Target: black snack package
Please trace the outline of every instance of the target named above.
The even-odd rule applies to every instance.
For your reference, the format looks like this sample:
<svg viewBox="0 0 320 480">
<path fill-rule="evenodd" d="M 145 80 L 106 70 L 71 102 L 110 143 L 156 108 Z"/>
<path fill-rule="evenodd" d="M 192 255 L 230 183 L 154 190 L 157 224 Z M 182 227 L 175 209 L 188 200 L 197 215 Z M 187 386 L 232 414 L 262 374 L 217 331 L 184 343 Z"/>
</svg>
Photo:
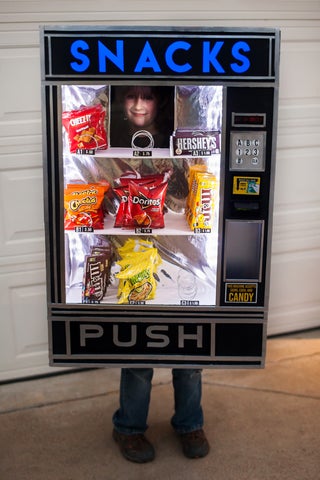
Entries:
<svg viewBox="0 0 320 480">
<path fill-rule="evenodd" d="M 105 281 L 104 288 L 104 295 L 108 286 L 110 282 L 110 275 L 113 258 L 113 251 L 111 243 L 110 245 L 101 245 L 91 246 L 91 255 L 97 255 L 101 257 L 102 257 L 104 263 L 105 273 L 104 277 Z"/>
<path fill-rule="evenodd" d="M 106 280 L 105 255 L 85 255 L 84 270 L 83 282 L 82 291 L 82 303 L 99 303 L 103 298 L 105 292 Z"/>
<path fill-rule="evenodd" d="M 171 137 L 171 155 L 176 156 L 184 155 L 191 156 L 210 156 L 214 154 L 220 153 L 220 131 L 213 131 L 194 129 L 185 129 L 181 128 L 174 131 Z"/>
</svg>

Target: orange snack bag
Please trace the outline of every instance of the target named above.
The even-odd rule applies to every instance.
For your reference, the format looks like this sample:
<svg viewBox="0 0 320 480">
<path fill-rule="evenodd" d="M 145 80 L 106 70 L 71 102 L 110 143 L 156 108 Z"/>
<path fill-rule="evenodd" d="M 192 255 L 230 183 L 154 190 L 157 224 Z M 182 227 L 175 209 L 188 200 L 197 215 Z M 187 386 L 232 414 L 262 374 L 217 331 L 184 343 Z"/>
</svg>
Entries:
<svg viewBox="0 0 320 480">
<path fill-rule="evenodd" d="M 110 185 L 106 183 L 107 184 L 68 184 L 65 189 L 64 194 L 64 204 L 65 212 L 64 225 L 65 229 L 73 229 L 80 226 L 91 227 L 96 229 L 100 229 L 104 227 L 104 215 L 103 204 L 104 196 Z"/>
</svg>

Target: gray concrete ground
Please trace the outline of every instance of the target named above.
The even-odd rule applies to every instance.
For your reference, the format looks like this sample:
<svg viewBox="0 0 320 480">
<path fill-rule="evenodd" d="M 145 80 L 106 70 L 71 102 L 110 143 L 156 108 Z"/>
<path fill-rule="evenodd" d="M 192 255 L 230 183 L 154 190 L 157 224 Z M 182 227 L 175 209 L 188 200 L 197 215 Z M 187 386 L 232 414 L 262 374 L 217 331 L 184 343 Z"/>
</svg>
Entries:
<svg viewBox="0 0 320 480">
<path fill-rule="evenodd" d="M 268 339 L 266 368 L 262 370 L 203 370 L 203 404 L 205 415 L 205 430 L 211 445 L 211 451 L 205 459 L 189 460 L 184 458 L 178 441 L 170 426 L 170 418 L 173 412 L 173 395 L 170 369 L 159 369 L 155 371 L 147 437 L 153 442 L 156 449 L 156 460 L 149 464 L 141 465 L 130 463 L 123 458 L 111 437 L 112 428 L 111 415 L 118 405 L 119 369 L 99 369 L 0 385 L 0 480 L 9 480 L 192 480 L 196 479 L 215 480 L 317 480 L 320 476 L 320 331 L 309 335 L 305 334 Z"/>
</svg>

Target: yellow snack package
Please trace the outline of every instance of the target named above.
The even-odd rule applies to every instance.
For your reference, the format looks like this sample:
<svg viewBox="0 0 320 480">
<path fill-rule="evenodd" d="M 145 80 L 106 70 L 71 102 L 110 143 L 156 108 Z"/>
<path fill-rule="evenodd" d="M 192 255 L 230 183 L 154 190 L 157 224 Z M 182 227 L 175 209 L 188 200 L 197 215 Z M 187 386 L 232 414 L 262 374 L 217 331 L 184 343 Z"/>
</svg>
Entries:
<svg viewBox="0 0 320 480">
<path fill-rule="evenodd" d="M 192 184 L 194 177 L 194 175 L 198 172 L 200 172 L 207 173 L 208 169 L 207 165 L 203 164 L 197 164 L 189 166 L 188 178 L 188 182 L 189 188 L 190 190 L 192 188 Z"/>
<path fill-rule="evenodd" d="M 137 239 L 133 238 L 129 238 L 125 243 L 123 246 L 118 248 L 118 252 L 119 254 L 122 258 L 131 252 L 140 252 L 153 247 L 153 243 L 150 241 L 139 238 Z"/>
<path fill-rule="evenodd" d="M 193 190 L 195 187 L 194 183 L 195 181 L 195 177 L 198 172 L 202 172 L 206 174 L 208 166 L 204 164 L 197 164 L 189 166 L 188 177 L 188 182 L 189 192 L 186 203 L 186 215 L 188 216 L 190 212 L 190 206 L 191 200 L 193 196 Z"/>
<path fill-rule="evenodd" d="M 156 289 L 156 282 L 153 275 L 155 269 L 153 263 L 148 261 L 140 262 L 138 257 L 134 263 L 131 258 L 131 263 L 118 273 L 116 276 L 120 280 L 118 290 L 118 295 L 119 297 L 118 304 L 142 301 L 154 298 Z"/>
<path fill-rule="evenodd" d="M 198 228 L 212 228 L 214 219 L 215 199 L 218 183 L 216 177 L 212 174 L 200 172 L 195 172 L 193 182 L 192 191 L 189 204 L 189 209 L 187 213 L 187 220 L 191 229 Z"/>
<path fill-rule="evenodd" d="M 147 241 L 138 241 L 138 244 L 134 239 L 129 239 L 124 246 L 119 249 L 122 259 L 117 262 L 121 269 L 116 276 L 119 280 L 118 293 L 118 304 L 129 303 L 144 302 L 155 297 L 156 289 L 156 281 L 153 274 L 155 273 L 158 266 L 161 262 L 161 258 L 156 248 L 152 247 L 152 243 Z"/>
</svg>

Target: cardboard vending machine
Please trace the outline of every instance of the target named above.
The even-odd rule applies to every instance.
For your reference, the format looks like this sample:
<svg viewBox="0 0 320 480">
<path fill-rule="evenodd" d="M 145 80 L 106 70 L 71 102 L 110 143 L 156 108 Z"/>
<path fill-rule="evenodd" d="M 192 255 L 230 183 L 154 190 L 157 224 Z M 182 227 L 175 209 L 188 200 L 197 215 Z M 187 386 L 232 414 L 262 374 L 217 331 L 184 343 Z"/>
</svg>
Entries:
<svg viewBox="0 0 320 480">
<path fill-rule="evenodd" d="M 47 262 L 47 286 L 50 365 L 102 366 L 262 367 L 264 363 L 267 326 L 278 98 L 280 33 L 277 29 L 129 27 L 66 27 L 43 27 L 41 32 L 43 117 L 45 216 Z"/>
</svg>

